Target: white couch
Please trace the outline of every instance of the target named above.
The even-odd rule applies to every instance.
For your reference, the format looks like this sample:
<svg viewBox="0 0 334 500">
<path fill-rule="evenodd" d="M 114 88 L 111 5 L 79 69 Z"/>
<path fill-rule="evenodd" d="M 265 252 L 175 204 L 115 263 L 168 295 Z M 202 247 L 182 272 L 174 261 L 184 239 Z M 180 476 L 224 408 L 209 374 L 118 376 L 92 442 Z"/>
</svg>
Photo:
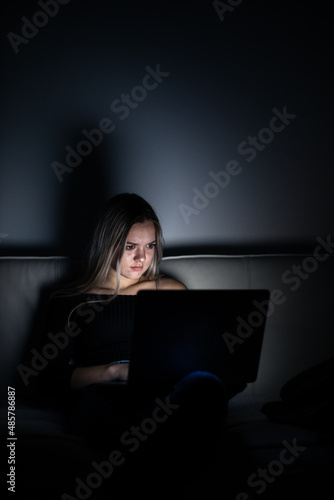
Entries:
<svg viewBox="0 0 334 500">
<path fill-rule="evenodd" d="M 313 485 L 324 487 L 329 468 L 333 466 L 333 449 L 329 442 L 319 442 L 317 431 L 298 426 L 295 422 L 283 424 L 270 422 L 260 409 L 265 402 L 280 399 L 280 391 L 285 382 L 301 372 L 334 356 L 333 302 L 334 292 L 334 259 L 329 246 L 319 239 L 314 252 L 308 255 L 189 255 L 164 258 L 160 269 L 162 273 L 180 280 L 190 289 L 268 289 L 272 292 L 257 380 L 231 400 L 229 416 L 226 425 L 226 447 L 223 457 L 214 455 L 206 472 L 212 481 L 218 476 L 222 479 L 222 489 L 217 497 L 247 500 L 263 493 L 272 495 L 287 476 L 291 482 L 298 476 L 300 489 L 311 476 Z M 50 289 L 80 267 L 81 263 L 64 257 L 0 257 L 1 371 L 1 394 L 5 413 L 7 385 L 17 385 L 18 400 L 23 399 L 17 414 L 17 425 L 21 433 L 22 448 L 41 450 L 56 446 L 59 462 L 74 464 L 77 457 L 78 468 L 89 458 L 91 453 L 80 440 L 64 434 L 60 417 L 47 410 L 41 412 L 35 402 L 30 406 L 29 396 L 17 372 L 17 367 L 37 343 L 45 317 L 47 298 Z M 284 443 L 295 443 L 307 449 L 282 471 L 277 463 L 268 479 L 257 479 L 258 467 L 272 465 L 284 448 Z M 235 459 L 229 493 L 224 496 L 223 477 L 227 462 L 233 463 Z M 25 491 L 34 491 L 35 485 L 33 474 L 26 474 Z M 241 453 L 250 458 L 245 466 L 238 465 Z M 53 498 L 47 486 L 38 490 L 47 498 Z M 34 465 L 33 458 L 29 464 L 33 471 L 42 464 Z"/>
</svg>

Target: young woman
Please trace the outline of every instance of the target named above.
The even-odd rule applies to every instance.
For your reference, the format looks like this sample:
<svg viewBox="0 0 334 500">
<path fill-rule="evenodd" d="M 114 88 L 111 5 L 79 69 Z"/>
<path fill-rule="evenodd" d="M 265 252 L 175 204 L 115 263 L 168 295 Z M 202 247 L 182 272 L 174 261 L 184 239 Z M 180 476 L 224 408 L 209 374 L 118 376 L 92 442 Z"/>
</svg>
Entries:
<svg viewBox="0 0 334 500">
<path fill-rule="evenodd" d="M 162 258 L 163 240 L 162 231 L 157 215 L 149 204 L 137 194 L 125 194 L 115 196 L 109 201 L 95 229 L 88 256 L 86 274 L 78 281 L 52 298 L 47 324 L 47 332 L 52 332 L 62 343 L 57 355 L 42 374 L 42 389 L 67 410 L 70 432 L 82 435 L 94 446 L 110 452 L 114 447 L 122 451 L 122 457 L 129 457 L 125 465 L 134 464 L 137 472 L 140 466 L 150 463 L 150 475 L 154 464 L 160 470 L 165 469 L 172 452 L 173 470 L 177 463 L 184 465 L 184 457 L 191 458 L 193 447 L 199 451 L 202 442 L 212 445 L 209 429 L 215 437 L 218 429 L 223 423 L 226 410 L 226 393 L 223 381 L 208 373 L 193 373 L 178 382 L 166 392 L 140 390 L 112 382 L 127 380 L 131 345 L 134 312 L 137 292 L 145 289 L 164 290 L 186 290 L 186 286 L 181 282 L 159 275 L 159 264 Z M 147 328 L 160 328 L 151 324 L 148 307 Z M 119 467 L 125 472 L 126 466 Z"/>
</svg>

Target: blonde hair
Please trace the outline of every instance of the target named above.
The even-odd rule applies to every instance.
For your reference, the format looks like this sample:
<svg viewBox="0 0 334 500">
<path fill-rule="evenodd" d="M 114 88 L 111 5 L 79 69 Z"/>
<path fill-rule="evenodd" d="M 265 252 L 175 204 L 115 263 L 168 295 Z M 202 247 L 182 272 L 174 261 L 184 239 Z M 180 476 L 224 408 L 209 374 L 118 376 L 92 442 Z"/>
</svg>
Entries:
<svg viewBox="0 0 334 500">
<path fill-rule="evenodd" d="M 131 193 L 124 193 L 115 196 L 109 200 L 98 222 L 94 231 L 88 252 L 86 272 L 82 279 L 76 283 L 76 288 L 78 293 L 86 293 L 90 290 L 98 287 L 103 284 L 107 277 L 110 267 L 113 267 L 116 271 L 117 282 L 114 296 L 116 296 L 119 290 L 120 274 L 120 262 L 125 248 L 127 236 L 133 224 L 149 221 L 154 223 L 156 234 L 156 245 L 153 259 L 148 269 L 143 275 L 147 280 L 157 279 L 159 275 L 158 270 L 162 257 L 163 247 L 163 236 L 161 226 L 158 217 L 150 204 L 137 194 Z"/>
</svg>

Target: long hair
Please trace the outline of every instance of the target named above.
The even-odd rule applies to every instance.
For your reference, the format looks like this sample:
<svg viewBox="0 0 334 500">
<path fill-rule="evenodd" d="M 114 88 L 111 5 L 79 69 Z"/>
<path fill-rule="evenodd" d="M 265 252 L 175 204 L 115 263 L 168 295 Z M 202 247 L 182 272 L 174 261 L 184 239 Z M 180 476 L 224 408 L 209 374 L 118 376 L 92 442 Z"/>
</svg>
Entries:
<svg viewBox="0 0 334 500">
<path fill-rule="evenodd" d="M 119 292 L 120 273 L 120 262 L 125 248 L 127 236 L 133 224 L 149 221 L 154 223 L 156 234 L 156 244 L 153 258 L 149 267 L 143 275 L 147 280 L 157 279 L 158 275 L 158 268 L 162 258 L 163 246 L 163 236 L 161 226 L 157 215 L 149 203 L 137 194 L 131 193 L 124 193 L 115 196 L 109 200 L 97 223 L 95 230 L 93 233 L 87 257 L 86 272 L 82 279 L 76 283 L 77 292 L 81 293 L 85 293 L 94 288 L 101 286 L 106 279 L 110 268 L 113 267 L 116 271 L 116 275 L 117 279 L 116 284 L 115 295 Z"/>
</svg>

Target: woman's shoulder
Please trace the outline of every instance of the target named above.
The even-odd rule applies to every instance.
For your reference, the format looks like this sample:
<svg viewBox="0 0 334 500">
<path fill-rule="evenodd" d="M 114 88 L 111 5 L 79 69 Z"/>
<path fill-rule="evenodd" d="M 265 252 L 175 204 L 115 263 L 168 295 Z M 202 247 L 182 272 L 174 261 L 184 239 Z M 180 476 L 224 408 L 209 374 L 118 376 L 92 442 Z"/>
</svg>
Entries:
<svg viewBox="0 0 334 500">
<path fill-rule="evenodd" d="M 164 276 L 157 276 L 152 279 L 145 280 L 133 285 L 125 290 L 120 290 L 117 296 L 131 296 L 136 295 L 139 291 L 144 290 L 187 290 L 187 287 L 181 282 L 172 278 Z M 102 297 L 101 292 L 97 289 L 93 289 L 86 295 L 90 297 L 94 296 L 96 297 Z M 104 298 L 108 297 L 108 295 L 104 295 Z M 111 295 L 109 293 L 109 298 Z M 83 297 L 83 295 L 80 296 Z"/>
<path fill-rule="evenodd" d="M 181 282 L 172 278 L 171 278 L 163 276 L 159 278 L 159 289 L 164 290 L 187 290 L 187 287 Z"/>
</svg>

